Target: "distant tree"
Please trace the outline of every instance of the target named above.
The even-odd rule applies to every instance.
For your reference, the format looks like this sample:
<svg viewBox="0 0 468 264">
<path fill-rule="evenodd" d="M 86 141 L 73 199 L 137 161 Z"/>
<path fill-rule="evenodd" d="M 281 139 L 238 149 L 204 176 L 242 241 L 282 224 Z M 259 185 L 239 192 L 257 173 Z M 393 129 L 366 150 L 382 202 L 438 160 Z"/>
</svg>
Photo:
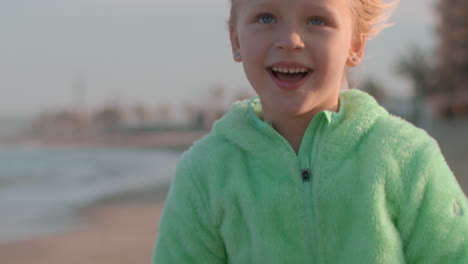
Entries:
<svg viewBox="0 0 468 264">
<path fill-rule="evenodd" d="M 426 100 L 436 92 L 437 87 L 434 78 L 435 68 L 433 63 L 428 59 L 432 57 L 417 47 L 412 47 L 407 54 L 406 54 L 397 62 L 396 71 L 399 74 L 407 78 L 413 85 L 414 90 L 413 101 L 413 113 L 411 118 L 413 122 L 417 123 L 420 121 L 421 115 L 420 111 L 423 103 Z"/>
<path fill-rule="evenodd" d="M 384 102 L 386 95 L 384 90 L 380 83 L 374 79 L 366 79 L 359 85 L 359 89 L 364 91 L 370 94 L 371 95 L 381 104 Z"/>
<path fill-rule="evenodd" d="M 428 59 L 432 56 L 427 53 L 416 47 L 412 47 L 407 54 L 406 54 L 397 62 L 396 72 L 401 75 L 405 77 L 412 82 L 414 89 L 415 96 L 426 97 L 434 93 L 436 90 L 435 81 L 434 83 L 433 76 L 435 69 L 434 64 Z"/>
</svg>

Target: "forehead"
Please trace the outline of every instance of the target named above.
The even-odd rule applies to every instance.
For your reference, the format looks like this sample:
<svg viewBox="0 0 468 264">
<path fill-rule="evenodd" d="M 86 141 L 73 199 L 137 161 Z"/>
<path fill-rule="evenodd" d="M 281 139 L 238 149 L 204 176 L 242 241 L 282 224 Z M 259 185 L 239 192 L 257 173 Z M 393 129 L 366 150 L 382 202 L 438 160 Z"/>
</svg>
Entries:
<svg viewBox="0 0 468 264">
<path fill-rule="evenodd" d="M 350 9 L 350 0 L 233 0 L 235 8 L 242 6 L 244 7 L 255 8 L 281 6 L 285 5 L 290 7 L 295 6 L 315 8 L 328 9 L 333 10 L 346 9 Z"/>
</svg>

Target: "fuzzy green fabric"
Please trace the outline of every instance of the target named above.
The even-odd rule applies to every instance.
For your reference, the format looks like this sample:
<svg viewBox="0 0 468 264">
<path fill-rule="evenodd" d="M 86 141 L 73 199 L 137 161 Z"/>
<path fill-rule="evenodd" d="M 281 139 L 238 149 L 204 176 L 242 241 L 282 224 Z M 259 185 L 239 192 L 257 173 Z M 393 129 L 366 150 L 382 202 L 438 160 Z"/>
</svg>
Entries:
<svg viewBox="0 0 468 264">
<path fill-rule="evenodd" d="M 261 105 L 258 98 L 236 103 L 230 112 L 215 124 L 212 132 L 185 152 L 180 162 L 162 214 L 152 263 L 160 264 L 173 263 L 292 264 L 308 263 L 333 264 L 407 263 L 412 264 L 468 264 L 468 208 L 467 199 L 445 161 L 437 144 L 426 132 L 387 112 L 370 96 L 355 89 L 340 93 L 340 112 L 323 111 L 316 115 L 308 127 L 297 156 L 285 139 L 267 123 L 261 120 Z"/>
</svg>

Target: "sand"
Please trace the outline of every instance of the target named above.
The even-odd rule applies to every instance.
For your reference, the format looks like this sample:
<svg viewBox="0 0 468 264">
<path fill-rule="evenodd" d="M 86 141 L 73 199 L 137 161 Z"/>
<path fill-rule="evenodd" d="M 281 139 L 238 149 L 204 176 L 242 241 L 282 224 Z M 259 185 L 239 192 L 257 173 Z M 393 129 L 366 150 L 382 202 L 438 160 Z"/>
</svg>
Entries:
<svg viewBox="0 0 468 264">
<path fill-rule="evenodd" d="M 151 263 L 151 257 L 157 231 L 158 222 L 163 204 L 163 201 L 146 201 L 129 199 L 130 201 L 105 202 L 85 209 L 81 215 L 82 225 L 74 230 L 65 233 L 28 240 L 9 242 L 0 244 L 0 253 L 1 263 L 10 264 L 24 264 L 28 263 L 43 264 L 52 264 L 97 263 L 104 264 L 111 263 L 115 264 L 126 263 Z"/>
</svg>

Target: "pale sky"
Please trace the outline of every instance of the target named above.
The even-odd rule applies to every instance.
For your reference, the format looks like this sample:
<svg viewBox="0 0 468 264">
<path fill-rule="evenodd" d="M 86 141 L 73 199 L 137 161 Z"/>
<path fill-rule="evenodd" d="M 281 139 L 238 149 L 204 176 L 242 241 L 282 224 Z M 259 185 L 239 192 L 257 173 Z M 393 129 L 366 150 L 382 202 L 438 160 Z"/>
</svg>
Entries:
<svg viewBox="0 0 468 264">
<path fill-rule="evenodd" d="M 233 63 L 225 22 L 228 11 L 228 0 L 39 0 L 0 0 L 0 116 L 23 115 L 34 115 L 42 111 L 72 106 L 73 100 L 73 80 L 80 76 L 86 84 L 86 104 L 88 108 L 95 108 L 118 98 L 124 104 L 144 103 L 150 105 L 166 104 L 177 106 L 185 102 L 205 102 L 209 87 L 222 83 L 232 95 L 238 89 L 251 90 L 240 64 Z M 396 95 L 406 94 L 407 84 L 394 74 L 394 61 L 412 45 L 429 48 L 434 46 L 433 31 L 434 17 L 432 0 L 420 0 L 416 1 L 402 0 L 392 20 L 396 25 L 386 30 L 377 38 L 369 43 L 364 64 L 361 70 L 364 77 L 376 77 L 391 92 Z"/>
</svg>

